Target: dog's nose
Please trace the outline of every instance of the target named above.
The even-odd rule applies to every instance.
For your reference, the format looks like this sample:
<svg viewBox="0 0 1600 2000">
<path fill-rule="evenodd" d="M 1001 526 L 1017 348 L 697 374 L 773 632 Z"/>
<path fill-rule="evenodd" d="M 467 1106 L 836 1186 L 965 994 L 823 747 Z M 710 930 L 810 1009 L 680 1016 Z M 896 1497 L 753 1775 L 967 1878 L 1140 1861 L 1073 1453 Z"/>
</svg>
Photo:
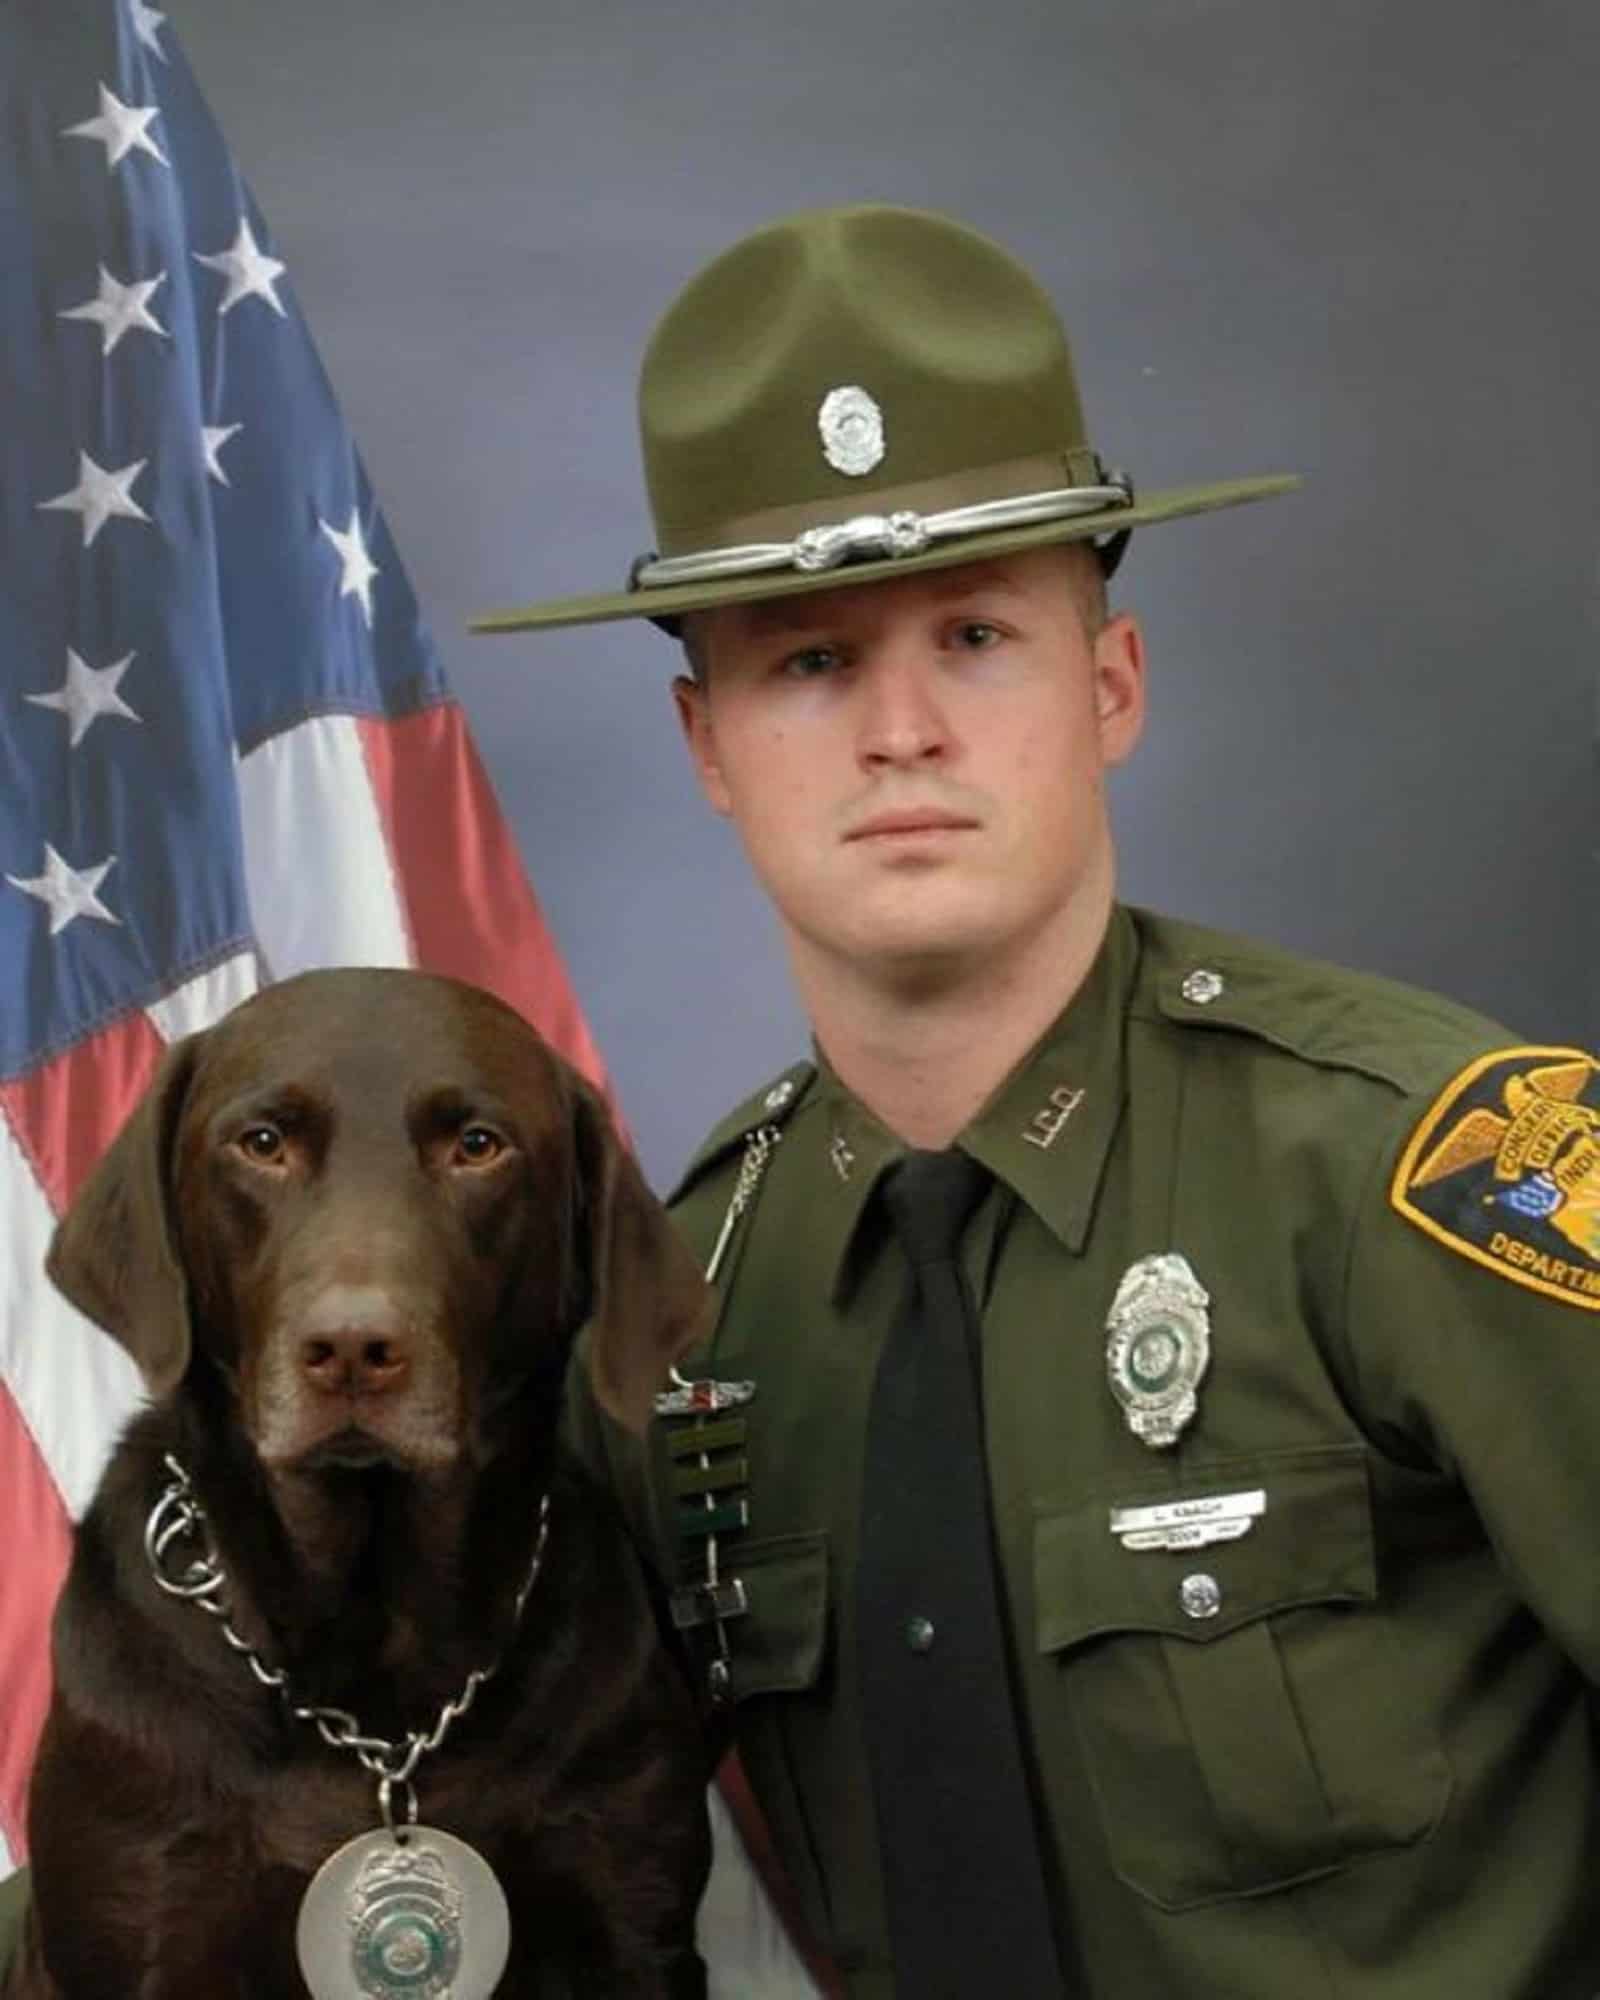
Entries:
<svg viewBox="0 0 1600 2000">
<path fill-rule="evenodd" d="M 302 1325 L 298 1353 L 300 1373 L 316 1390 L 329 1395 L 379 1395 L 391 1393 L 406 1384 L 412 1369 L 412 1344 L 387 1298 L 363 1290 L 342 1288 L 319 1301 L 318 1308 Z"/>
<path fill-rule="evenodd" d="M 400 1336 L 376 1337 L 359 1328 L 303 1339 L 300 1355 L 302 1372 L 316 1388 L 328 1394 L 365 1395 L 389 1393 L 402 1385 L 410 1373 L 410 1356 Z"/>
</svg>

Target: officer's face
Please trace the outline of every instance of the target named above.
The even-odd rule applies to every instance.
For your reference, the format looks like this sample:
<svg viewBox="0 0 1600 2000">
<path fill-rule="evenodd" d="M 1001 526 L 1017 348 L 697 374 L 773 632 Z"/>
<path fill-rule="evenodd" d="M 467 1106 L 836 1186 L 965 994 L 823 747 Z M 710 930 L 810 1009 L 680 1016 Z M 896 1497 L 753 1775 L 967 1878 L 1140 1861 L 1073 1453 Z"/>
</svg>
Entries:
<svg viewBox="0 0 1600 2000">
<path fill-rule="evenodd" d="M 1048 549 L 947 570 L 698 614 L 693 634 L 703 676 L 674 685 L 678 709 L 702 786 L 714 809 L 734 820 L 755 870 L 777 907 L 803 977 L 833 970 L 896 981 L 954 975 L 979 962 L 990 976 L 1034 952 L 1048 961 L 1052 940 L 1101 922 L 1112 878 L 1103 775 L 1133 749 L 1143 718 L 1143 647 L 1135 620 L 1122 613 L 1091 634 L 1067 550 Z"/>
</svg>

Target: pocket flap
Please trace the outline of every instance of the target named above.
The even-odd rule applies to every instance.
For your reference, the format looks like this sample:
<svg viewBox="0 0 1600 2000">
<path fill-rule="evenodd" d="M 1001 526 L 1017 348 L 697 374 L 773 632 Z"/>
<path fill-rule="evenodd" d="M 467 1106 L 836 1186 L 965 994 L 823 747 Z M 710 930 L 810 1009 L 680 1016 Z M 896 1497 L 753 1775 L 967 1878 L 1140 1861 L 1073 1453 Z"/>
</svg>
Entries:
<svg viewBox="0 0 1600 2000">
<path fill-rule="evenodd" d="M 724 1551 L 723 1572 L 742 1581 L 748 1609 L 729 1629 L 735 1701 L 763 1694 L 799 1691 L 814 1685 L 820 1672 L 826 1640 L 829 1566 L 826 1534 L 818 1531 L 759 1540 Z"/>
<path fill-rule="evenodd" d="M 1105 1632 L 1146 1631 L 1201 1644 L 1214 1640 L 1267 1613 L 1307 1604 L 1372 1602 L 1378 1592 L 1365 1447 L 1355 1444 L 1188 1464 L 1098 1495 L 1060 1512 L 1043 1512 L 1035 1522 L 1034 1563 L 1037 1649 L 1047 1653 L 1068 1649 Z M 1127 1548 L 1112 1526 L 1114 1511 L 1216 1499 L 1227 1495 L 1250 1520 L 1241 1536 L 1182 1548 Z"/>
</svg>

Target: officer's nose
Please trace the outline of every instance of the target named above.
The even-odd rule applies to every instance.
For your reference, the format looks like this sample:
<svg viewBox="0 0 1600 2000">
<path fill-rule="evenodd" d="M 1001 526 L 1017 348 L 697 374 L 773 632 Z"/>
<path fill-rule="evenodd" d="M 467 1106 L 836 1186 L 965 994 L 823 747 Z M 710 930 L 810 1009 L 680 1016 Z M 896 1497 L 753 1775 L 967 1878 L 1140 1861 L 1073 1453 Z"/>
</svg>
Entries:
<svg viewBox="0 0 1600 2000">
<path fill-rule="evenodd" d="M 938 666 L 917 643 L 902 643 L 876 653 L 861 675 L 858 750 L 863 766 L 870 769 L 921 766 L 947 757 L 954 743 L 950 721 L 940 684 Z"/>
</svg>

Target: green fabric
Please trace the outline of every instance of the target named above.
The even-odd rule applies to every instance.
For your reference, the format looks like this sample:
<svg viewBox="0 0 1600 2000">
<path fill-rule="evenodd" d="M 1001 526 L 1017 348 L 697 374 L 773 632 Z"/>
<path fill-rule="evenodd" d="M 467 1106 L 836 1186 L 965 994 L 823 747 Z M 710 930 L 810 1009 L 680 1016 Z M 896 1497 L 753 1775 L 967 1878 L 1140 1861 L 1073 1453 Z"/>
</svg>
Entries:
<svg viewBox="0 0 1600 2000">
<path fill-rule="evenodd" d="M 19 1947 L 23 1923 L 29 1903 L 29 1877 L 24 1869 L 0 1881 L 0 1976 L 4 1975 Z"/>
<path fill-rule="evenodd" d="M 986 1420 L 1002 1574 L 1063 1937 L 1093 2000 L 1172 1992 L 1190 2000 L 1591 2000 L 1600 1961 L 1599 1844 L 1588 1683 L 1600 1678 L 1592 1525 L 1600 1516 L 1600 1329 L 1592 1316 L 1458 1257 L 1393 1213 L 1387 1183 L 1404 1140 L 1453 1072 L 1506 1037 L 1449 1003 L 1136 912 L 1119 912 L 1091 981 L 961 1139 L 998 1181 L 966 1242 L 970 1278 L 984 1306 Z M 731 1626 L 739 1744 L 787 1868 L 858 2000 L 894 1995 L 855 1691 L 852 1585 L 866 1411 L 875 1362 L 904 1283 L 872 1191 L 900 1147 L 823 1068 L 794 1071 L 787 1107 L 755 1098 L 721 1126 L 686 1175 L 674 1212 L 702 1255 L 723 1217 L 749 1127 L 778 1121 L 784 1134 L 729 1260 L 714 1351 L 684 1367 L 750 1379 L 751 1527 L 722 1546 L 723 1572 L 746 1578 L 750 1612 Z M 1106 1383 L 1105 1322 L 1119 1280 L 1134 1259 L 1181 1251 L 1211 1295 L 1212 1357 L 1194 1422 L 1170 1452 L 1135 1439 Z M 1113 1506 L 1260 1489 L 1266 1509 L 1241 1539 L 1186 1551 L 1128 1550 L 1108 1530 Z M 1216 1579 L 1222 1607 L 1205 1621 L 1184 1612 L 1179 1584 L 1198 1571 Z M 1184 998 L 1184 976 L 1200 966 L 1223 975 L 1210 1004 Z"/>
<path fill-rule="evenodd" d="M 803 212 L 763 227 L 730 248 L 689 281 L 653 333 L 641 371 L 638 413 L 658 554 L 669 556 L 793 539 L 805 529 L 907 510 L 924 515 L 955 506 L 1108 482 L 1087 434 L 1068 340 L 1049 298 L 1027 270 L 981 234 L 944 216 L 894 206 L 860 205 Z M 916 556 L 808 573 L 784 570 L 739 578 L 605 591 L 474 619 L 473 631 L 498 632 L 627 617 L 671 617 L 692 609 L 864 582 L 1121 530 L 1282 492 L 1298 482 L 1272 475 L 1141 495 L 1135 504 L 1026 527 L 962 535 Z M 826 398 L 841 387 L 867 393 L 881 414 L 882 459 L 864 470 L 831 463 L 818 422 Z"/>
</svg>

